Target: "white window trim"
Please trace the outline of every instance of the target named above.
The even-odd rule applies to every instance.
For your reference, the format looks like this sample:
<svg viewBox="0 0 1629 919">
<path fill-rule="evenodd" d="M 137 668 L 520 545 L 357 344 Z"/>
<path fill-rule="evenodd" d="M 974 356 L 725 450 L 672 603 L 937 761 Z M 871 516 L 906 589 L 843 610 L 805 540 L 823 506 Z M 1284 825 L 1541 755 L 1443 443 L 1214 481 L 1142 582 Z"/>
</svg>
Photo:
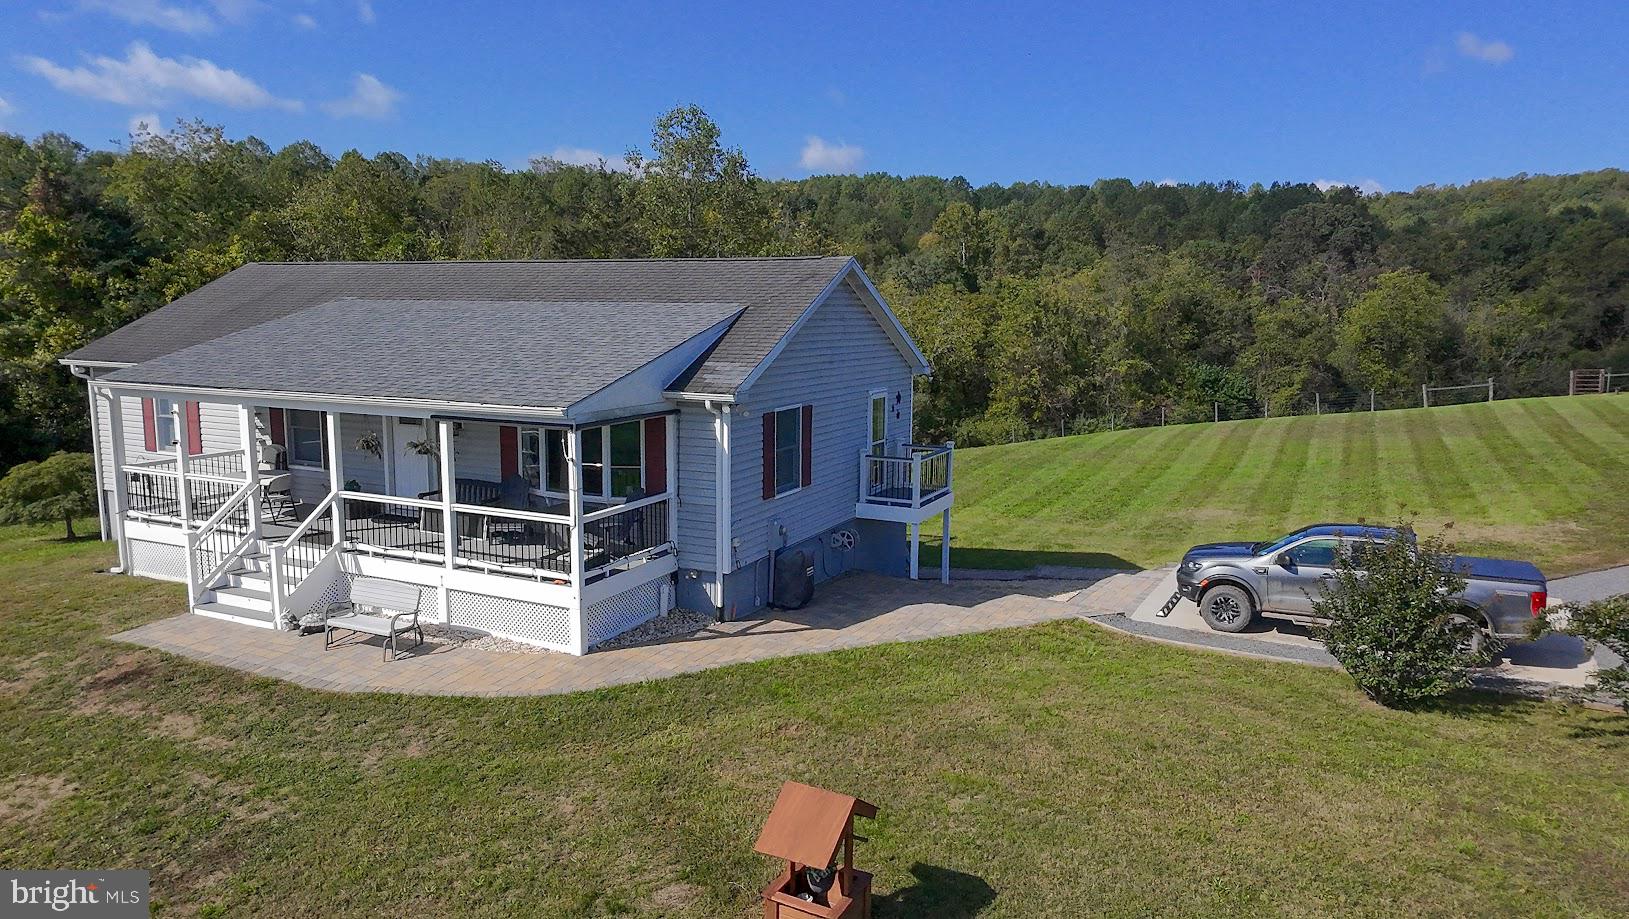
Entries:
<svg viewBox="0 0 1629 919">
<path fill-rule="evenodd" d="M 283 416 L 285 458 L 290 469 L 325 470 L 329 446 L 327 440 L 326 412 L 313 409 L 284 409 Z M 308 411 L 318 416 L 319 420 L 318 428 L 320 449 L 320 459 L 315 463 L 295 459 L 292 421 L 295 411 Z"/>
<path fill-rule="evenodd" d="M 872 450 L 872 455 L 885 455 L 888 444 L 889 413 L 888 394 L 887 389 L 873 389 L 869 394 L 866 406 L 867 411 L 866 422 L 868 437 L 868 448 Z M 874 418 L 874 408 L 878 398 L 883 402 L 883 428 L 881 438 L 872 438 L 871 424 Z M 883 446 L 880 452 L 875 449 L 878 442 Z"/>
<path fill-rule="evenodd" d="M 179 403 L 174 400 L 162 397 L 152 397 L 154 425 L 154 450 L 160 453 L 172 453 L 180 436 L 174 410 Z M 169 437 L 165 436 L 164 429 L 167 425 L 169 429 Z"/>
<path fill-rule="evenodd" d="M 778 416 L 782 411 L 797 410 L 798 414 L 797 434 L 798 438 L 798 446 L 796 453 L 798 469 L 794 487 L 784 491 L 778 490 L 778 460 L 775 464 L 777 487 L 776 493 L 768 500 L 776 500 L 796 494 L 804 489 L 803 480 L 803 460 L 802 409 L 813 403 L 797 403 L 770 410 L 771 414 L 776 417 L 776 438 L 780 437 Z M 777 451 L 772 443 L 770 458 L 772 462 Z"/>
<path fill-rule="evenodd" d="M 565 462 L 569 465 L 570 434 L 576 433 L 585 444 L 588 438 L 581 436 L 596 430 L 600 432 L 601 450 L 601 489 L 593 493 L 583 489 L 582 498 L 590 500 L 597 500 L 608 504 L 625 503 L 625 498 L 610 495 L 613 465 L 610 461 L 610 428 L 620 424 L 635 424 L 639 437 L 639 488 L 644 491 L 648 482 L 648 470 L 646 464 L 646 439 L 645 422 L 650 415 L 638 418 L 617 420 L 575 429 L 555 428 L 568 434 L 568 457 Z M 516 437 L 516 467 L 521 468 L 521 440 L 526 430 L 537 430 L 541 439 L 539 487 L 531 489 L 533 494 L 552 498 L 569 499 L 569 493 L 548 490 L 548 465 L 546 432 L 551 429 L 546 426 L 524 425 L 517 428 L 522 433 Z M 589 464 L 585 462 L 581 466 L 586 472 Z"/>
</svg>

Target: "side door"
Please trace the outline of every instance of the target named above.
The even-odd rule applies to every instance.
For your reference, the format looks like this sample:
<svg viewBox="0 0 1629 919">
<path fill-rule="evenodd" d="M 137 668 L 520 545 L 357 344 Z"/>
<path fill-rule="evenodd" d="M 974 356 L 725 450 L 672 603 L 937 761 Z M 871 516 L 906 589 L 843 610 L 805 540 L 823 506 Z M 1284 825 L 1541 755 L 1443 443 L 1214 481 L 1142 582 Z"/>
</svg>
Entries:
<svg viewBox="0 0 1629 919">
<path fill-rule="evenodd" d="M 1310 615 L 1313 601 L 1319 599 L 1325 586 L 1334 574 L 1335 560 L 1340 541 L 1333 537 L 1319 537 L 1302 541 L 1288 548 L 1271 561 L 1268 577 L 1268 605 L 1272 610 Z"/>
</svg>

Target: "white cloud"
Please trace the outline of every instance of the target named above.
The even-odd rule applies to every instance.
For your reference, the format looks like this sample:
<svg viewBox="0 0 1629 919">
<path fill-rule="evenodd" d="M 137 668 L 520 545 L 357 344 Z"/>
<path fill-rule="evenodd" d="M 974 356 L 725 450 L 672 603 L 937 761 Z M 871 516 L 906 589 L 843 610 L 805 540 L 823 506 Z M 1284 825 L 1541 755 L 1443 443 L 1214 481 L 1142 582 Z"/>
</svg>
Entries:
<svg viewBox="0 0 1629 919">
<path fill-rule="evenodd" d="M 80 0 L 79 8 L 104 12 L 132 24 L 151 26 L 187 34 L 198 34 L 212 31 L 217 27 L 214 19 L 202 9 L 167 4 L 157 0 Z"/>
<path fill-rule="evenodd" d="M 1462 56 L 1490 64 L 1501 65 L 1511 60 L 1515 53 L 1511 45 L 1501 40 L 1485 40 L 1471 32 L 1461 32 L 1456 39 L 1457 48 Z"/>
<path fill-rule="evenodd" d="M 1167 178 L 1159 180 L 1156 184 L 1157 186 L 1164 187 L 1174 187 L 1178 185 L 1178 182 L 1173 178 Z"/>
<path fill-rule="evenodd" d="M 1385 193 L 1384 187 L 1376 180 L 1372 178 L 1367 178 L 1356 181 L 1346 181 L 1323 179 L 1314 180 L 1313 184 L 1321 191 L 1326 191 L 1338 187 L 1349 187 L 1355 189 L 1364 195 L 1376 195 Z"/>
<path fill-rule="evenodd" d="M 317 28 L 318 24 L 315 18 L 308 14 L 304 13 L 300 13 L 293 16 L 292 20 L 295 25 L 301 28 L 309 30 L 313 30 Z"/>
<path fill-rule="evenodd" d="M 564 145 L 555 147 L 552 152 L 535 154 L 529 160 L 547 160 L 568 165 L 602 168 L 612 171 L 624 171 L 628 168 L 623 157 L 611 157 L 596 149 Z"/>
<path fill-rule="evenodd" d="M 372 24 L 376 22 L 376 14 L 371 0 L 358 0 L 357 5 L 357 14 L 360 21 L 366 24 Z"/>
<path fill-rule="evenodd" d="M 128 132 L 134 137 L 162 132 L 163 128 L 161 116 L 155 113 L 133 115 L 128 121 Z"/>
<path fill-rule="evenodd" d="M 24 56 L 19 63 L 23 69 L 42 77 L 64 92 L 131 106 L 159 104 L 180 94 L 239 108 L 277 108 L 297 112 L 304 107 L 300 101 L 275 96 L 255 81 L 233 70 L 221 67 L 208 60 L 189 57 L 169 58 L 158 56 L 145 43 L 137 42 L 130 46 L 124 59 L 97 56 L 88 59 L 87 66 L 69 68 L 37 56 Z"/>
<path fill-rule="evenodd" d="M 809 136 L 801 152 L 800 161 L 803 168 L 814 171 L 839 173 L 853 171 L 864 157 L 863 147 L 841 143 L 831 144 L 817 136 Z"/>
<path fill-rule="evenodd" d="M 345 98 L 322 103 L 323 110 L 335 117 L 355 117 L 371 119 L 382 119 L 393 115 L 403 94 L 370 74 L 358 73 L 354 80 L 351 95 Z"/>
<path fill-rule="evenodd" d="M 3 123 L 5 117 L 15 111 L 14 107 L 4 97 L 0 97 L 0 123 Z"/>
</svg>

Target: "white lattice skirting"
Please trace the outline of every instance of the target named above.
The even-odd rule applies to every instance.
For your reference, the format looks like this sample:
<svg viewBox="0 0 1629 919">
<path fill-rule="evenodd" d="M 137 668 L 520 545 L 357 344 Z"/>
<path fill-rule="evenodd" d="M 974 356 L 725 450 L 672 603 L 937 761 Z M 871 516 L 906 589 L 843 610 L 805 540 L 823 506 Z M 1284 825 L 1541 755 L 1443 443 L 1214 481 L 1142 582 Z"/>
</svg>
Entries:
<svg viewBox="0 0 1629 919">
<path fill-rule="evenodd" d="M 568 608 L 451 589 L 447 593 L 452 622 L 456 626 L 466 626 L 498 635 L 536 643 L 562 650 L 569 650 L 572 612 Z"/>
<path fill-rule="evenodd" d="M 667 579 L 660 578 L 595 603 L 586 610 L 586 642 L 590 647 L 617 636 L 666 612 Z"/>
<path fill-rule="evenodd" d="M 128 549 L 131 573 L 136 575 L 180 582 L 187 581 L 186 550 L 184 546 L 131 539 L 128 543 Z"/>
</svg>

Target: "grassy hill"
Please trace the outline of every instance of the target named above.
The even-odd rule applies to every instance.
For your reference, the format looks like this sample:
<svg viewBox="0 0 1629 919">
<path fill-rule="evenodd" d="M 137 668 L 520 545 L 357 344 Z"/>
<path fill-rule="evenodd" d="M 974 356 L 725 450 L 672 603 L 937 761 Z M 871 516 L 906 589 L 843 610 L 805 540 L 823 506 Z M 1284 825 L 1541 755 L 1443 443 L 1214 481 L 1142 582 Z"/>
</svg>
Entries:
<svg viewBox="0 0 1629 919">
<path fill-rule="evenodd" d="M 1447 527 L 1464 552 L 1529 557 L 1551 576 L 1629 562 L 1629 395 L 1530 399 L 1426 409 L 1257 420 L 1131 430 L 957 451 L 952 535 L 953 565 L 1016 568 L 1042 563 L 1146 566 L 1172 562 L 1191 544 L 1233 538 L 1268 538 L 1315 521 L 1390 521 L 1412 515 L 1423 532 Z"/>
</svg>

